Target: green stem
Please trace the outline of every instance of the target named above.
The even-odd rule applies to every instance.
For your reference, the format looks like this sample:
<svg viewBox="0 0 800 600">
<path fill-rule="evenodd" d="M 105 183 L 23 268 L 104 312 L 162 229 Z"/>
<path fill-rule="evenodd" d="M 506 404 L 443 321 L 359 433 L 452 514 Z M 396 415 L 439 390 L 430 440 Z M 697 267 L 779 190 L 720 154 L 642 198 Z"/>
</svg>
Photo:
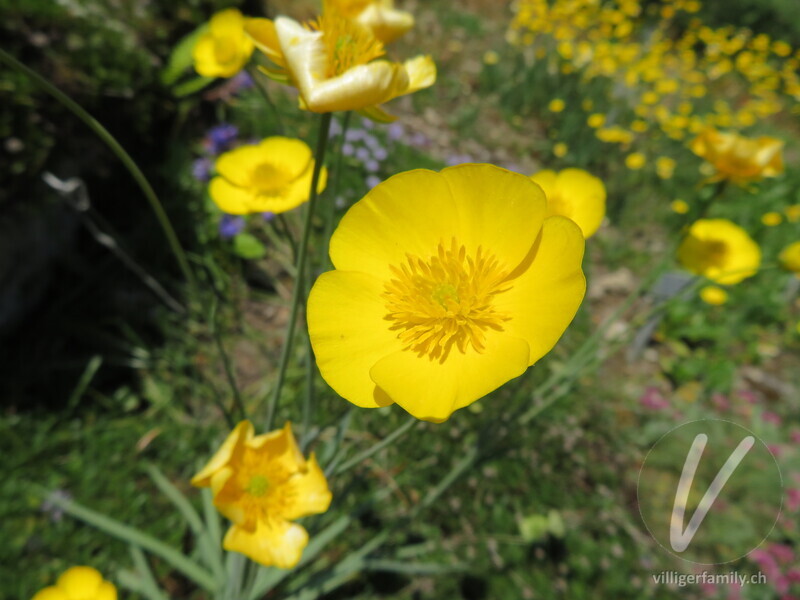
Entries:
<svg viewBox="0 0 800 600">
<path fill-rule="evenodd" d="M 266 103 L 274 113 L 276 118 L 277 133 L 282 136 L 284 132 L 281 115 L 276 105 L 269 94 L 262 76 L 258 69 L 251 65 L 247 69 L 253 81 L 255 86 L 259 91 Z"/>
<path fill-rule="evenodd" d="M 136 182 L 147 199 L 161 227 L 171 249 L 185 278 L 191 287 L 195 287 L 195 279 L 184 250 L 181 245 L 176 233 L 159 199 L 145 176 L 131 157 L 117 141 L 109 131 L 77 103 L 42 76 L 14 58 L 4 50 L 0 49 L 0 61 L 28 77 L 63 105 L 88 126 L 111 150 L 123 164 Z"/>
<path fill-rule="evenodd" d="M 323 240 L 323 247 L 325 250 L 325 256 L 324 267 L 326 270 L 332 267 L 330 260 L 329 248 L 333 230 L 333 225 L 335 214 L 335 204 L 338 197 L 342 177 L 343 167 L 342 169 L 343 157 L 342 146 L 344 145 L 352 116 L 352 111 L 347 111 L 344 117 L 338 150 L 334 174 L 333 173 L 334 180 L 332 188 L 331 200 L 326 207 Z"/>
<path fill-rule="evenodd" d="M 275 412 L 285 379 L 294 339 L 298 315 L 303 298 L 304 276 L 308 253 L 308 248 L 315 208 L 318 196 L 318 185 L 326 151 L 332 113 L 325 113 L 321 115 L 314 166 L 305 221 L 298 251 L 296 266 L 296 279 L 291 301 L 290 314 L 279 366 L 276 384 L 268 405 L 266 424 L 266 430 L 271 431 Z"/>
<path fill-rule="evenodd" d="M 389 435 L 381 441 L 360 453 L 350 460 L 343 464 L 334 471 L 337 476 L 358 465 L 395 441 L 420 422 L 415 417 L 411 417 L 405 423 L 396 429 Z"/>
</svg>

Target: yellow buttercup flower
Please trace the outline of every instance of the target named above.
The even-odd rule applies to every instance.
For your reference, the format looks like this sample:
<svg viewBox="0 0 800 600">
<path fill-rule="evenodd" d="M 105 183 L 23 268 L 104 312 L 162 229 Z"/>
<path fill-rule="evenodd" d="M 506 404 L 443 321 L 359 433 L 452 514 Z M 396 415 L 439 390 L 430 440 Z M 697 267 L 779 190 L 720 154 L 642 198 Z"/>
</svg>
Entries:
<svg viewBox="0 0 800 600">
<path fill-rule="evenodd" d="M 778 225 L 782 223 L 783 217 L 780 213 L 776 212 L 769 212 L 762 215 L 761 220 L 762 224 L 769 227 L 773 227 Z"/>
<path fill-rule="evenodd" d="M 413 28 L 415 21 L 413 15 L 409 12 L 396 9 L 393 0 L 333 0 L 332 4 L 342 15 L 355 21 L 369 30 L 373 36 L 385 44 L 389 44 L 402 36 Z"/>
<path fill-rule="evenodd" d="M 726 219 L 701 219 L 692 224 L 687 235 L 678 247 L 678 258 L 685 267 L 696 274 L 702 275 L 719 284 L 728 285 L 734 284 L 754 275 L 760 266 L 761 258 L 760 248 L 750 237 L 745 230 Z"/>
<path fill-rule="evenodd" d="M 728 299 L 728 295 L 725 290 L 717 286 L 705 286 L 700 291 L 700 297 L 705 303 L 716 306 L 722 305 L 726 303 Z"/>
<path fill-rule="evenodd" d="M 593 128 L 598 128 L 602 126 L 605 122 L 606 118 L 604 114 L 600 113 L 594 113 L 589 116 L 587 120 L 588 125 Z"/>
<path fill-rule="evenodd" d="M 565 156 L 568 152 L 568 145 L 563 142 L 557 142 L 553 148 L 553 152 L 555 156 L 561 158 Z"/>
<path fill-rule="evenodd" d="M 270 137 L 255 145 L 243 146 L 222 154 L 217 160 L 215 165 L 218 176 L 211 180 L 209 190 L 210 196 L 221 210 L 227 213 L 239 215 L 260 212 L 280 213 L 293 209 L 308 200 L 314 165 L 312 153 L 309 147 L 301 140 L 282 137 Z M 317 191 L 322 192 L 326 183 L 327 171 L 323 166 Z"/>
<path fill-rule="evenodd" d="M 193 486 L 211 488 L 216 508 L 233 523 L 222 542 L 226 550 L 242 553 L 264 566 L 274 566 L 285 569 L 297 565 L 308 542 L 308 533 L 303 527 L 292 522 L 302 517 L 325 512 L 329 507 L 332 497 L 324 475 L 313 454 L 306 460 L 300 451 L 288 422 L 283 429 L 255 436 L 252 423 L 243 420 L 234 429 L 214 456 L 191 480 Z"/>
<path fill-rule="evenodd" d="M 638 152 L 634 152 L 626 156 L 625 160 L 625 164 L 628 169 L 633 170 L 639 170 L 645 166 L 646 162 L 646 158 L 643 154 Z"/>
<path fill-rule="evenodd" d="M 193 50 L 193 55 L 195 70 L 201 75 L 207 77 L 231 77 L 235 75 L 246 65 L 252 54 L 254 47 L 252 40 L 246 35 L 244 29 L 247 19 L 236 9 L 228 9 L 217 13 L 211 18 L 208 29 L 198 40 Z"/>
<path fill-rule="evenodd" d="M 605 215 L 606 191 L 604 184 L 600 179 L 581 169 L 570 168 L 557 172 L 550 170 L 544 170 L 532 175 L 531 179 L 544 190 L 548 203 L 548 215 L 561 215 L 574 221 L 581 229 L 586 240 L 592 236 L 600 226 Z"/>
<path fill-rule="evenodd" d="M 779 257 L 782 267 L 800 276 L 800 241 L 797 241 L 786 247 L 781 253 Z"/>
<path fill-rule="evenodd" d="M 42 589 L 31 600 L 117 600 L 117 591 L 114 585 L 104 580 L 101 574 L 92 567 L 84 566 L 77 566 L 69 569 L 60 575 L 55 585 Z"/>
<path fill-rule="evenodd" d="M 780 175 L 784 169 L 782 154 L 783 142 L 775 138 L 764 136 L 755 139 L 742 136 L 731 132 L 725 133 L 712 129 L 706 129 L 691 142 L 690 149 L 696 154 L 710 163 L 716 170 L 716 174 L 711 181 L 728 180 L 739 184 Z"/>
<path fill-rule="evenodd" d="M 786 219 L 790 222 L 793 223 L 800 221 L 800 204 L 796 204 L 788 207 L 785 210 Z"/>
<path fill-rule="evenodd" d="M 690 208 L 687 202 L 681 199 L 677 199 L 671 202 L 670 207 L 672 211 L 678 214 L 684 214 L 688 213 Z"/>
<path fill-rule="evenodd" d="M 354 110 L 374 119 L 384 121 L 394 120 L 379 105 L 401 95 L 409 94 L 432 85 L 436 79 L 436 67 L 430 56 L 419 56 L 402 64 L 377 59 L 385 54 L 383 44 L 365 28 L 342 15 L 329 0 L 325 2 L 323 16 L 306 26 L 286 17 L 278 17 L 274 22 L 267 19 L 251 19 L 246 28 L 260 50 L 275 64 L 275 68 L 260 67 L 267 75 L 295 86 L 299 89 L 301 108 L 318 113 Z"/>
<path fill-rule="evenodd" d="M 664 179 L 669 179 L 673 176 L 676 165 L 676 161 L 669 157 L 662 156 L 657 158 L 655 162 L 656 168 L 656 172 L 659 178 Z"/>
<path fill-rule="evenodd" d="M 399 174 L 378 185 L 346 213 L 331 240 L 330 256 L 336 270 L 322 274 L 313 286 L 308 301 L 308 331 L 321 375 L 338 394 L 360 407 L 378 407 L 396 403 L 418 419 L 440 422 L 517 376 L 551 350 L 573 318 L 586 292 L 581 265 L 585 242 L 578 225 L 561 216 L 547 217 L 547 201 L 541 188 L 525 176 L 489 165 L 465 164 L 440 171 L 416 170 Z"/>
<path fill-rule="evenodd" d="M 554 98 L 556 99 L 551 100 L 549 104 L 548 103 L 548 108 L 551 112 L 558 113 L 562 112 L 565 108 L 565 104 L 564 100 L 559 98 Z"/>
</svg>

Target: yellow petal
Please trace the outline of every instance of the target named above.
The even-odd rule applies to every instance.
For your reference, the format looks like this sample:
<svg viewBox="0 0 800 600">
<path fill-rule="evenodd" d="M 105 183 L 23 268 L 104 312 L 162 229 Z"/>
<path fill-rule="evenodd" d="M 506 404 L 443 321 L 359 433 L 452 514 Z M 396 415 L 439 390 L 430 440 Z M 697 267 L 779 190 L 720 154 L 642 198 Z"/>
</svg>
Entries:
<svg viewBox="0 0 800 600">
<path fill-rule="evenodd" d="M 591 237 L 600 226 L 605 215 L 606 190 L 601 180 L 580 169 L 565 169 L 558 174 L 557 191 L 564 205 L 569 206 L 569 211 L 563 214 L 574 221 L 581 229 L 585 238 Z M 558 212 L 554 214 L 562 214 Z"/>
<path fill-rule="evenodd" d="M 371 273 L 384 282 L 392 277 L 390 266 L 400 266 L 409 253 L 426 259 L 434 254 L 440 242 L 448 243 L 453 237 L 473 256 L 479 246 L 494 256 L 511 271 L 528 253 L 544 218 L 547 203 L 541 189 L 526 177 L 491 165 L 461 165 L 436 173 L 424 170 L 409 171 L 395 176 L 375 187 L 344 216 L 331 241 L 330 257 L 337 269 Z"/>
<path fill-rule="evenodd" d="M 310 111 L 319 113 L 341 111 L 356 110 L 383 103 L 406 92 L 409 84 L 408 75 L 404 67 L 399 64 L 379 60 L 352 68 L 339 76 L 316 83 L 310 88 L 301 92 Z"/>
<path fill-rule="evenodd" d="M 369 376 L 369 371 L 377 361 L 401 348 L 401 344 L 385 319 L 387 309 L 381 299 L 383 281 L 363 273 L 343 271 L 333 271 L 320 275 L 309 294 L 308 307 L 308 324 L 311 341 L 318 367 L 323 378 L 339 395 L 358 406 L 373 408 L 391 403 L 381 392 Z M 365 258 L 371 258 L 371 246 L 366 249 Z"/>
<path fill-rule="evenodd" d="M 284 488 L 292 499 L 287 505 L 281 516 L 288 520 L 294 520 L 308 515 L 324 513 L 329 507 L 332 497 L 324 474 L 317 462 L 313 452 L 307 461 L 307 468 L 305 472 L 297 474 L 284 484 Z"/>
<path fill-rule="evenodd" d="M 552 170 L 542 170 L 530 176 L 530 179 L 539 185 L 544 192 L 549 202 L 550 197 L 554 194 L 556 189 L 557 173 Z"/>
<path fill-rule="evenodd" d="M 232 522 L 241 526 L 246 526 L 251 529 L 255 526 L 255 515 L 252 511 L 246 512 L 242 501 L 243 491 L 235 475 L 234 466 L 225 466 L 214 472 L 210 478 L 210 483 L 214 504 L 221 513 Z"/>
<path fill-rule="evenodd" d="M 391 43 L 402 36 L 414 26 L 414 18 L 411 13 L 395 9 L 378 2 L 372 2 L 356 17 L 356 21 L 370 30 L 375 37 L 385 44 Z"/>
<path fill-rule="evenodd" d="M 57 586 L 72 600 L 76 600 L 84 598 L 92 598 L 100 586 L 103 582 L 102 576 L 96 569 L 86 566 L 77 566 L 69 569 L 60 576 L 57 581 Z"/>
<path fill-rule="evenodd" d="M 254 430 L 252 423 L 244 419 L 233 429 L 217 452 L 210 460 L 191 480 L 191 484 L 197 487 L 208 487 L 213 475 L 236 458 L 237 454 L 241 452 L 241 446 L 245 441 L 253 438 Z"/>
<path fill-rule="evenodd" d="M 109 582 L 105 581 L 101 585 L 95 595 L 94 600 L 117 600 L 118 595 L 117 590 L 115 586 Z"/>
<path fill-rule="evenodd" d="M 409 82 L 408 87 L 404 90 L 403 94 L 409 94 L 414 92 L 431 86 L 435 83 L 437 75 L 436 65 L 431 56 L 420 56 L 405 61 L 404 66 L 408 76 Z"/>
<path fill-rule="evenodd" d="M 260 520 L 255 531 L 249 531 L 236 525 L 232 526 L 228 531 L 223 541 L 224 549 L 244 554 L 254 561 L 264 566 L 273 566 L 284 569 L 292 568 L 299 562 L 303 550 L 308 542 L 308 534 L 304 528 L 296 524 L 273 518 L 268 524 Z"/>
<path fill-rule="evenodd" d="M 300 139 L 275 136 L 264 139 L 257 147 L 262 159 L 268 158 L 269 164 L 285 173 L 287 178 L 295 179 L 310 171 L 309 167 L 312 166 L 312 152 L 308 145 Z"/>
<path fill-rule="evenodd" d="M 281 50 L 274 23 L 272 20 L 263 18 L 251 18 L 246 21 L 244 29 L 246 34 L 252 39 L 257 48 L 267 55 L 270 60 L 277 65 L 282 67 L 286 64 Z"/>
<path fill-rule="evenodd" d="M 217 172 L 231 183 L 239 187 L 249 187 L 251 184 L 253 171 L 264 161 L 264 154 L 259 145 L 246 145 L 234 149 L 224 153 L 215 161 L 215 168 Z"/>
<path fill-rule="evenodd" d="M 249 447 L 259 452 L 266 461 L 280 465 L 282 471 L 288 474 L 294 473 L 304 470 L 306 466 L 306 461 L 293 434 L 290 422 L 286 422 L 283 428 L 257 436 L 247 442 Z"/>
<path fill-rule="evenodd" d="M 525 341 L 502 332 L 492 332 L 486 335 L 484 352 L 479 353 L 470 347 L 464 353 L 454 348 L 443 362 L 426 356 L 421 356 L 410 350 L 400 350 L 378 361 L 370 371 L 370 376 L 387 394 L 395 402 L 416 418 L 436 422 L 444 421 L 456 410 L 470 404 L 524 372 L 528 366 L 529 348 Z"/>
<path fill-rule="evenodd" d="M 242 33 L 245 22 L 243 15 L 238 9 L 230 8 L 217 13 L 210 19 L 210 33 L 216 37 L 233 36 Z"/>
<path fill-rule="evenodd" d="M 271 196 L 263 195 L 259 195 L 255 201 L 259 211 L 264 212 L 271 212 L 277 214 L 291 210 L 299 206 L 309 200 L 309 194 L 311 182 L 313 174 L 313 162 L 304 174 L 291 183 L 281 194 Z M 323 167 L 320 173 L 320 177 L 317 188 L 318 195 L 325 189 L 327 182 L 327 169 Z"/>
<path fill-rule="evenodd" d="M 230 183 L 222 177 L 214 177 L 209 185 L 209 193 L 212 199 L 223 212 L 236 215 L 243 215 L 258 211 L 255 194 L 249 189 L 238 187 Z"/>
<path fill-rule="evenodd" d="M 199 74 L 205 77 L 216 77 L 218 72 L 218 68 L 215 51 L 215 44 L 213 36 L 207 33 L 201 36 L 197 41 L 192 51 L 195 69 Z"/>
<path fill-rule="evenodd" d="M 509 290 L 495 297 L 498 311 L 511 315 L 511 320 L 503 324 L 507 333 L 526 340 L 530 348 L 529 366 L 533 364 L 552 349 L 574 317 L 584 297 L 586 285 L 581 266 L 585 243 L 581 231 L 571 220 L 558 216 L 545 219 L 539 241 L 520 269 Z"/>
<path fill-rule="evenodd" d="M 50 586 L 43 589 L 36 593 L 32 600 L 71 600 L 61 588 L 54 586 Z"/>
</svg>

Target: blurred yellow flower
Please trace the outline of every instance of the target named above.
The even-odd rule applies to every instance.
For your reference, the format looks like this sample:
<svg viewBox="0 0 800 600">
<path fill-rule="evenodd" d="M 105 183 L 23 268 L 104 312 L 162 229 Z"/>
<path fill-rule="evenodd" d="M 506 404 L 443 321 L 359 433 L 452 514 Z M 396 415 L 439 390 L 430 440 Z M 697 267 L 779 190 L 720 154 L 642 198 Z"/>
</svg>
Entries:
<svg viewBox="0 0 800 600">
<path fill-rule="evenodd" d="M 532 175 L 531 179 L 543 189 L 547 198 L 548 206 L 548 216 L 559 215 L 566 217 L 574 221 L 581 229 L 586 240 L 592 236 L 600 226 L 605 215 L 606 197 L 606 188 L 600 179 L 581 169 L 571 168 L 557 172 L 550 170 L 544 170 Z"/>
<path fill-rule="evenodd" d="M 489 50 L 484 53 L 483 57 L 483 61 L 485 64 L 490 66 L 498 64 L 500 61 L 500 56 L 495 50 Z"/>
<path fill-rule="evenodd" d="M 312 288 L 308 302 L 308 328 L 321 376 L 344 398 L 361 407 L 378 407 L 396 403 L 417 418 L 439 423 L 523 372 L 553 348 L 575 315 L 586 289 L 581 265 L 585 241 L 576 223 L 559 216 L 547 217 L 547 201 L 542 190 L 527 177 L 491 165 L 469 164 L 444 169 L 441 173 L 423 170 L 401 173 L 380 184 L 346 213 L 331 240 L 330 256 L 336 270 L 322 274 Z"/>
<path fill-rule="evenodd" d="M 117 591 L 114 585 L 104 580 L 101 574 L 93 568 L 86 566 L 77 566 L 69 569 L 60 575 L 55 585 L 42 589 L 31 600 L 117 600 Z"/>
<path fill-rule="evenodd" d="M 563 142 L 557 142 L 553 148 L 553 152 L 555 156 L 561 158 L 565 156 L 568 152 L 568 145 Z"/>
<path fill-rule="evenodd" d="M 270 137 L 255 145 L 242 146 L 221 155 L 215 165 L 218 175 L 211 180 L 209 188 L 210 196 L 221 210 L 227 213 L 238 215 L 262 212 L 281 213 L 295 208 L 308 200 L 314 164 L 312 153 L 309 147 L 301 140 L 282 137 Z M 322 191 L 326 186 L 327 172 L 323 166 L 320 176 L 318 191 Z"/>
<path fill-rule="evenodd" d="M 783 217 L 780 213 L 776 212 L 769 212 L 762 215 L 761 220 L 762 224 L 770 227 L 779 225 L 783 221 Z"/>
<path fill-rule="evenodd" d="M 700 297 L 705 303 L 716 306 L 722 305 L 726 303 L 728 299 L 728 295 L 725 290 L 717 286 L 705 286 L 700 291 Z"/>
<path fill-rule="evenodd" d="M 719 284 L 728 285 L 737 283 L 756 274 L 761 262 L 761 252 L 759 247 L 750 237 L 745 230 L 726 219 L 701 219 L 692 224 L 686 236 L 678 248 L 678 259 L 689 270 L 705 277 Z"/>
<path fill-rule="evenodd" d="M 779 259 L 782 267 L 800 276 L 800 240 L 791 244 L 784 249 L 779 256 Z"/>
<path fill-rule="evenodd" d="M 308 541 L 308 534 L 302 526 L 292 522 L 302 517 L 325 512 L 329 506 L 332 498 L 326 479 L 313 454 L 306 460 L 301 453 L 288 422 L 283 429 L 255 436 L 253 425 L 248 421 L 242 421 L 234 429 L 214 456 L 192 479 L 191 484 L 197 487 L 210 487 L 218 510 L 233 523 L 222 542 L 226 550 L 242 553 L 264 566 L 274 566 L 285 569 L 297 564 Z"/>
<path fill-rule="evenodd" d="M 656 168 L 656 172 L 659 178 L 664 179 L 668 179 L 672 178 L 676 164 L 675 160 L 669 157 L 662 156 L 657 158 L 655 162 Z"/>
<path fill-rule="evenodd" d="M 396 9 L 393 0 L 333 0 L 333 6 L 344 16 L 355 21 L 369 30 L 373 36 L 386 45 L 401 37 L 413 27 L 415 22 L 413 15 L 409 12 Z"/>
<path fill-rule="evenodd" d="M 302 109 L 320 113 L 354 110 L 379 121 L 394 120 L 379 105 L 401 95 L 409 94 L 432 85 L 436 79 L 436 67 L 430 56 L 419 56 L 402 64 L 377 59 L 385 54 L 384 45 L 365 28 L 342 15 L 329 0 L 325 0 L 323 15 L 306 27 L 288 17 L 278 17 L 274 22 L 267 19 L 251 19 L 245 28 L 258 48 L 275 64 L 275 68 L 259 67 L 263 72 L 273 78 L 296 86 L 300 94 L 299 102 Z"/>
<path fill-rule="evenodd" d="M 676 199 L 671 202 L 670 207 L 672 211 L 678 214 L 684 214 L 688 213 L 690 208 L 687 202 L 681 199 Z"/>
<path fill-rule="evenodd" d="M 800 204 L 796 204 L 788 207 L 785 209 L 785 213 L 787 221 L 794 223 L 800 221 Z"/>
<path fill-rule="evenodd" d="M 588 117 L 587 122 L 588 125 L 593 128 L 598 128 L 602 126 L 605 122 L 606 118 L 604 114 L 598 113 L 594 113 Z"/>
<path fill-rule="evenodd" d="M 625 159 L 625 164 L 628 169 L 633 170 L 638 170 L 644 167 L 646 163 L 646 158 L 643 153 L 635 152 L 634 153 L 628 154 Z"/>
<path fill-rule="evenodd" d="M 551 100 L 548 105 L 548 109 L 552 112 L 559 113 L 563 111 L 566 105 L 563 99 L 557 98 Z"/>
<path fill-rule="evenodd" d="M 254 48 L 253 42 L 245 33 L 244 28 L 247 20 L 238 9 L 227 9 L 217 13 L 210 19 L 208 31 L 199 38 L 193 49 L 193 55 L 195 70 L 204 77 L 231 77 L 235 75 L 246 65 L 249 60 Z"/>
<path fill-rule="evenodd" d="M 712 129 L 706 129 L 690 143 L 690 149 L 696 154 L 710 163 L 717 172 L 711 181 L 728 180 L 739 184 L 780 175 L 784 168 L 782 155 L 783 141 L 765 136 L 754 139 L 741 136 L 735 133 L 725 133 Z"/>
</svg>

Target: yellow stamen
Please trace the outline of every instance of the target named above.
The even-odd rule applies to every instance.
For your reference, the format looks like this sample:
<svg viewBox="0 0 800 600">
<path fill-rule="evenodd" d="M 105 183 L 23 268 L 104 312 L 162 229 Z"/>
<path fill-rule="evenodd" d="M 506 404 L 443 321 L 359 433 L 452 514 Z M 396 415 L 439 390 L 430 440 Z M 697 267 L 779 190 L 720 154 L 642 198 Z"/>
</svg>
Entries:
<svg viewBox="0 0 800 600">
<path fill-rule="evenodd" d="M 310 29 L 322 31 L 327 57 L 327 70 L 324 77 L 329 78 L 339 76 L 355 66 L 365 64 L 385 54 L 383 43 L 378 40 L 365 28 L 359 24 L 347 18 L 330 2 L 325 1 L 323 13 L 316 21 L 309 23 Z"/>
<path fill-rule="evenodd" d="M 255 497 L 262 497 L 266 494 L 270 487 L 270 483 L 267 477 L 260 475 L 255 475 L 251 477 L 246 489 L 246 492 Z"/>
<path fill-rule="evenodd" d="M 465 247 L 452 238 L 449 249 L 440 242 L 436 255 L 426 260 L 407 254 L 405 264 L 389 267 L 395 277 L 385 284 L 383 296 L 388 313 L 385 318 L 392 323 L 391 329 L 399 331 L 398 336 L 407 349 L 443 362 L 454 346 L 463 354 L 470 345 L 476 352 L 484 352 L 487 329 L 502 331 L 502 323 L 511 317 L 494 310 L 493 301 L 495 296 L 508 290 L 511 286 L 506 280 L 508 273 L 495 257 L 478 248 L 475 257 L 468 256 Z"/>
</svg>

